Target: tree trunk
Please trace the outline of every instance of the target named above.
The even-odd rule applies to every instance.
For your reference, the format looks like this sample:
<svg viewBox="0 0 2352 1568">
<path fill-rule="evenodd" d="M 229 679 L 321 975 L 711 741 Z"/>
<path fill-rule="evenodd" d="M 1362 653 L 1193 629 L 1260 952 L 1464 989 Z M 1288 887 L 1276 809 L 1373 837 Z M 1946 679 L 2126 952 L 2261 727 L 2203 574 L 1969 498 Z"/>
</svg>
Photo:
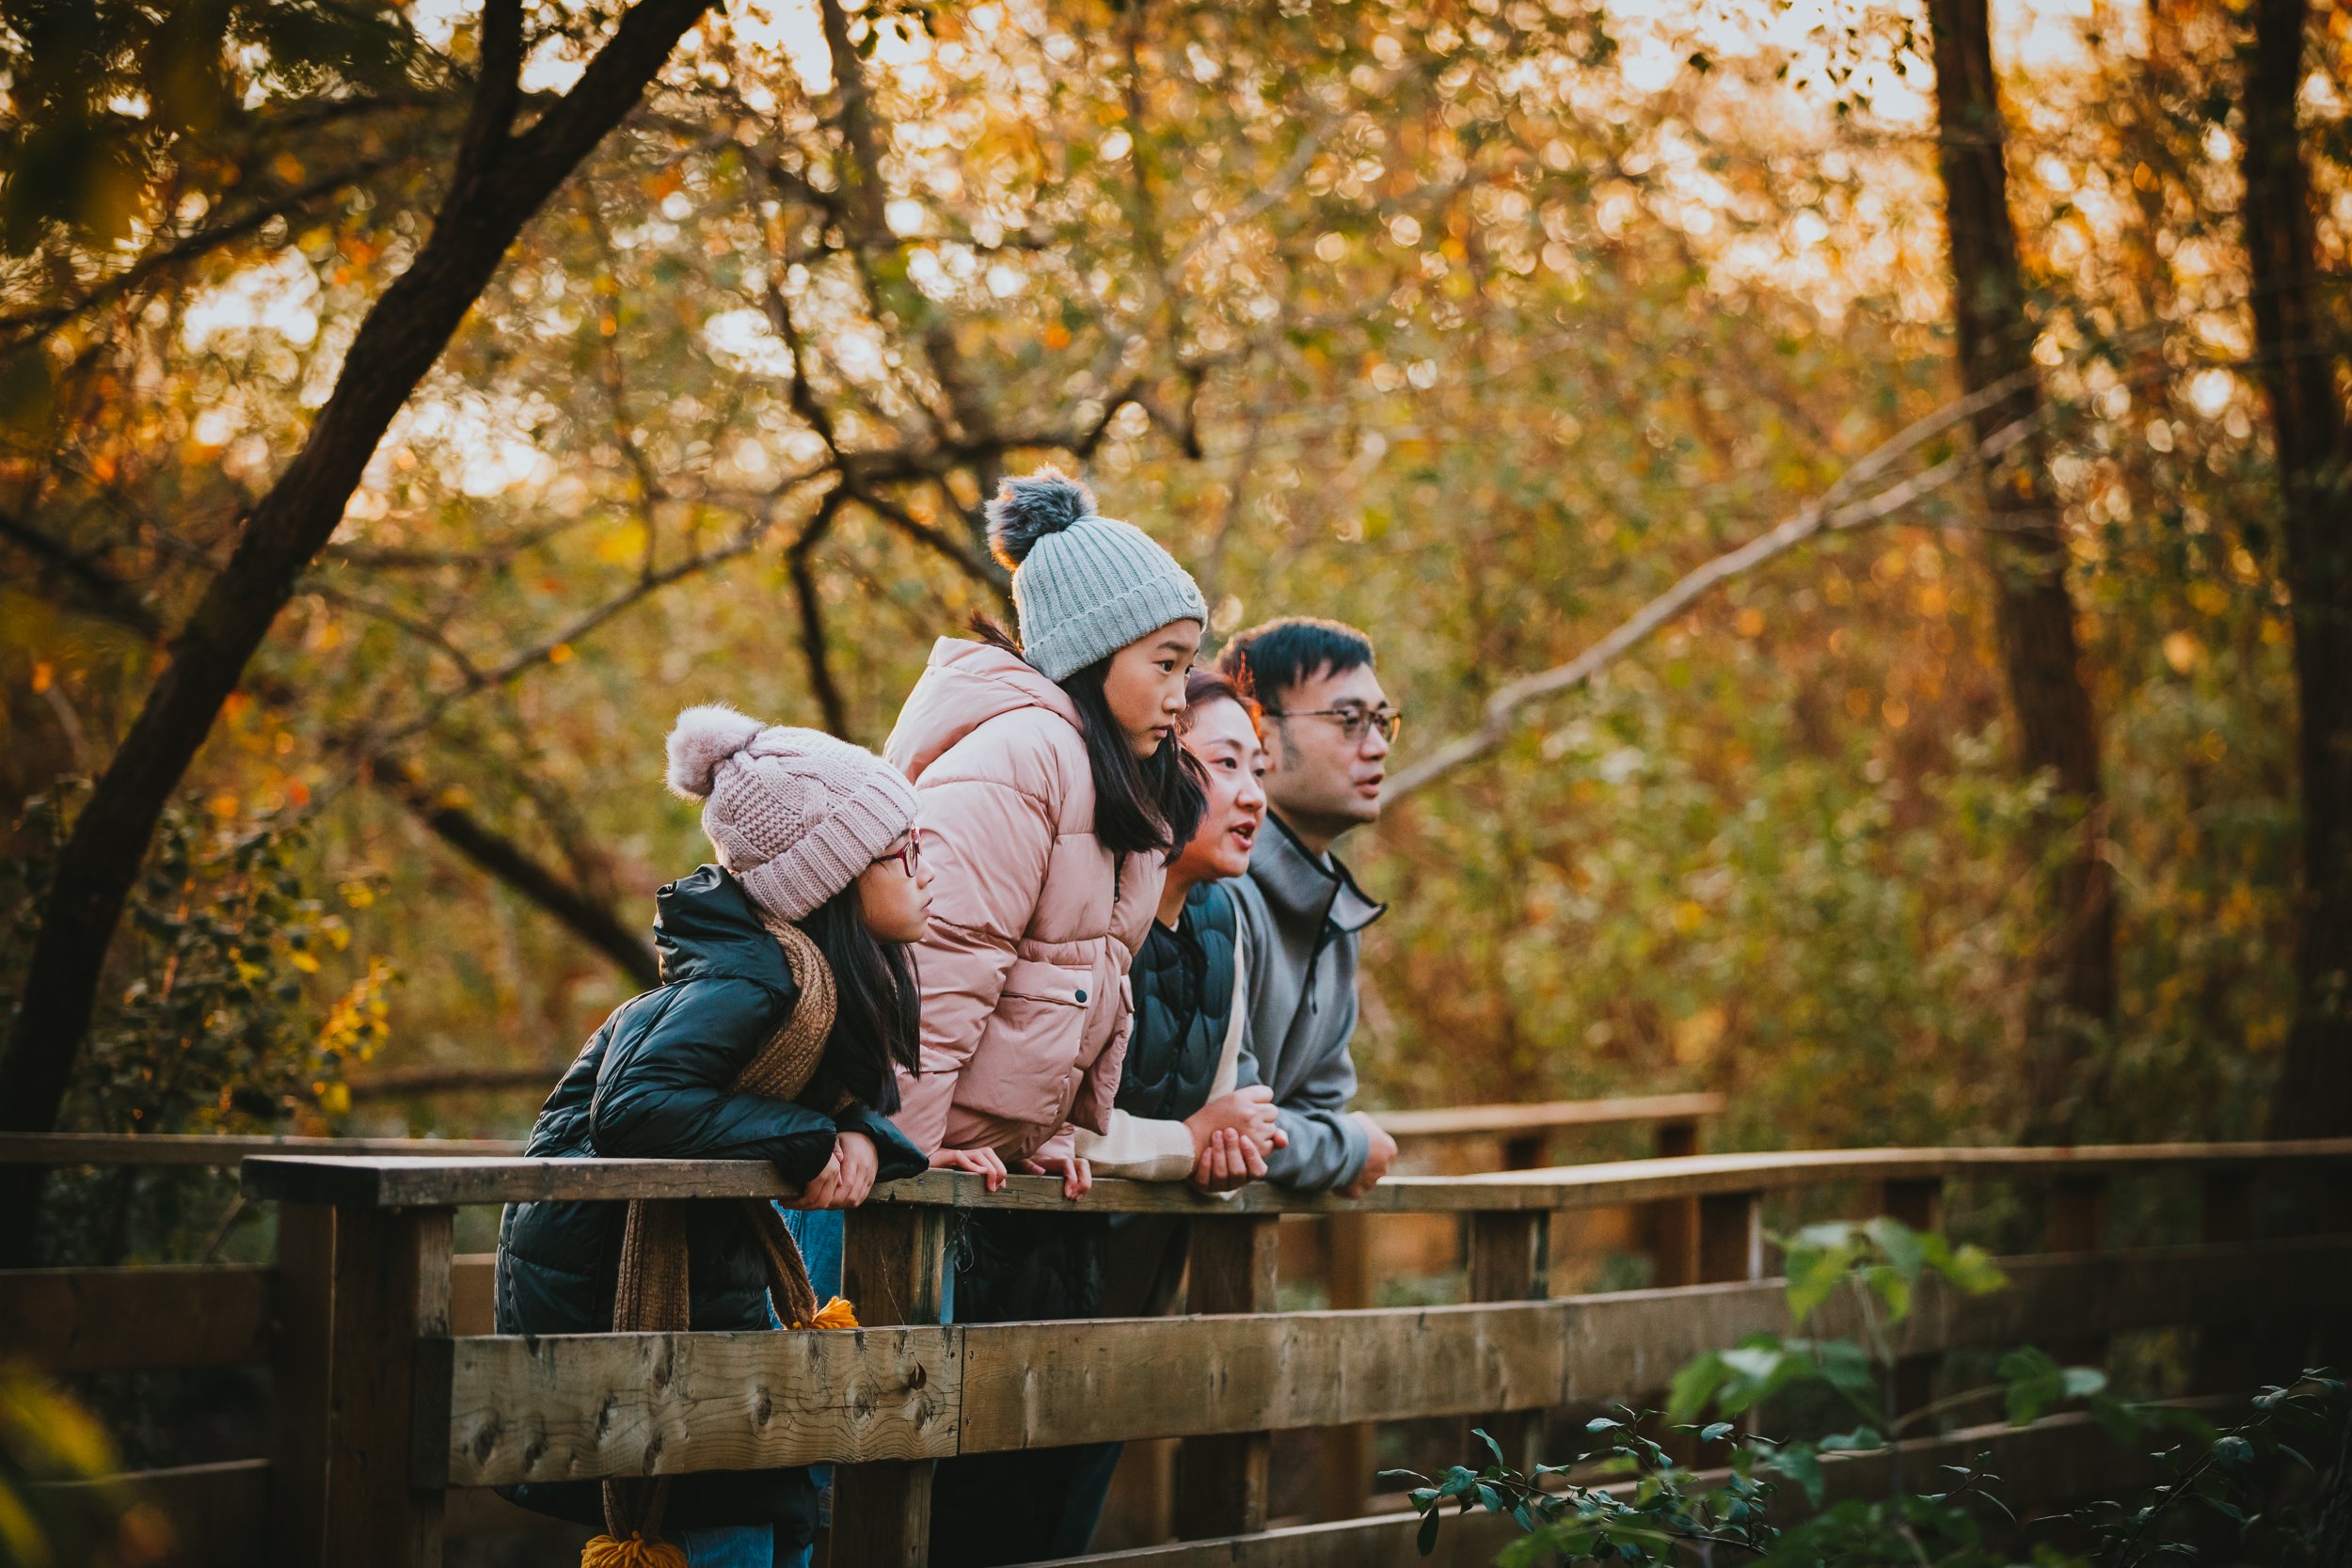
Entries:
<svg viewBox="0 0 2352 1568">
<path fill-rule="evenodd" d="M 2037 967 L 2027 1018 L 2028 1136 L 2064 1140 L 2071 1134 L 2092 1050 L 2113 1017 L 2116 988 L 2111 876 L 2099 851 L 2105 808 L 2095 718 L 2081 672 L 2072 597 L 2064 576 L 2068 554 L 2046 462 L 2046 441 L 2036 433 L 1984 473 L 1990 526 L 1984 551 L 1994 591 L 1995 626 L 2025 772 L 2049 775 L 2065 799 L 2052 811 L 2039 853 L 2056 868 L 2044 895 L 2049 933 Z M 2018 247 L 2008 203 L 2003 130 L 1992 62 L 1985 0 L 1930 0 L 1937 87 L 1940 162 L 1951 262 L 1953 309 L 1961 372 L 1971 394 L 2013 381 L 2014 390 L 1987 404 L 1975 417 L 1979 438 L 2036 413 L 2040 404 Z"/>
<path fill-rule="evenodd" d="M 355 337 L 330 397 L 300 451 L 252 511 L 236 547 L 172 643 L 169 660 L 77 820 L 59 861 L 0 1073 L 0 1129 L 43 1132 L 54 1125 L 92 1013 L 108 948 L 157 821 L 253 654 L 311 561 L 328 541 L 389 421 L 432 366 L 527 221 L 585 154 L 630 110 L 708 0 L 639 0 L 570 91 L 524 133 L 512 135 L 523 43 L 520 0 L 485 0 L 479 87 L 442 207 L 417 261 L 380 296 Z M 30 1213 L 33 1190 L 22 1173 L 0 1178 L 0 1212 Z M 12 1223 L 0 1235 L 0 1266 L 23 1261 L 30 1227 Z"/>
<path fill-rule="evenodd" d="M 2300 713 L 2298 754 L 2303 820 L 2302 882 L 2296 906 L 2296 1012 L 2270 1119 L 2274 1136 L 2304 1136 L 2352 1132 L 2352 412 L 2340 403 L 2333 387 L 2333 351 L 2315 283 L 2318 264 L 2307 171 L 2297 135 L 2296 105 L 2303 71 L 2306 0 L 2256 0 L 2253 52 L 2243 79 L 2245 221 L 2261 379 L 2270 409 L 2281 492 L 2281 570 L 2289 590 Z"/>
</svg>

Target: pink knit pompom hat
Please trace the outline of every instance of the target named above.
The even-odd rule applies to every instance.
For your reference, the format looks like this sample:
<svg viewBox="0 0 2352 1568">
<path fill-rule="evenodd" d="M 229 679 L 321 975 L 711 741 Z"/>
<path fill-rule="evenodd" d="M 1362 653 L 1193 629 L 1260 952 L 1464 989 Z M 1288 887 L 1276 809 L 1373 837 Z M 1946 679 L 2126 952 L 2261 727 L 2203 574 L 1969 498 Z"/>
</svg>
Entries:
<svg viewBox="0 0 2352 1568">
<path fill-rule="evenodd" d="M 667 739 L 667 784 L 682 799 L 704 801 L 703 826 L 720 859 L 764 911 L 781 920 L 799 921 L 850 884 L 914 825 L 917 801 L 908 779 L 871 752 L 817 730 L 768 725 L 721 704 L 683 710 Z"/>
</svg>

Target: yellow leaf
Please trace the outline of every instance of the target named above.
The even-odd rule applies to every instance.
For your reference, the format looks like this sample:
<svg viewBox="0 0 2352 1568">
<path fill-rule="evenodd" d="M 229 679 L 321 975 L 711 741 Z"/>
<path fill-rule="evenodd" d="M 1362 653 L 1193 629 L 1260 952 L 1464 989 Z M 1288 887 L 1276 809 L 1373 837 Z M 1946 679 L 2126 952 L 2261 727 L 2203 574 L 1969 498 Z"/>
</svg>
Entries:
<svg viewBox="0 0 2352 1568">
<path fill-rule="evenodd" d="M 2203 651 L 2201 645 L 2195 637 L 2185 631 L 2175 631 L 2163 638 L 2162 650 L 2167 662 L 2176 673 L 2186 674 L 2197 663 Z"/>
<path fill-rule="evenodd" d="M 316 974 L 320 968 L 319 960 L 312 955 L 304 950 L 294 950 L 289 954 L 289 960 L 293 967 L 305 974 Z"/>
</svg>

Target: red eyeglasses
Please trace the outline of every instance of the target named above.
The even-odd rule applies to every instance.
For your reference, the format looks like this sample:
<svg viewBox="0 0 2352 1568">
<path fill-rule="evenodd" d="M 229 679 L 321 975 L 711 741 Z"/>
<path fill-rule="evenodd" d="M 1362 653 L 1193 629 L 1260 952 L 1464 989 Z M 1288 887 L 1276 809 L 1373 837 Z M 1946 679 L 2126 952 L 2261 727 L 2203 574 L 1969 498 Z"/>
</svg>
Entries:
<svg viewBox="0 0 2352 1568">
<path fill-rule="evenodd" d="M 917 876 L 921 854 L 922 830 L 917 826 L 910 828 L 905 844 L 876 858 L 872 863 L 878 865 L 889 861 L 897 861 L 910 879 Z"/>
</svg>

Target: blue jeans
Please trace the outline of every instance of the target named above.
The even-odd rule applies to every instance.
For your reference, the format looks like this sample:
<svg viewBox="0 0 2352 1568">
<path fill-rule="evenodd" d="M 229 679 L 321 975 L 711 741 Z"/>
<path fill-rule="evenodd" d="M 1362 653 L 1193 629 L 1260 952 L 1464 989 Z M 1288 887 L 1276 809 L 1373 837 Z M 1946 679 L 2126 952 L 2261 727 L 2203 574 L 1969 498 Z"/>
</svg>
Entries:
<svg viewBox="0 0 2352 1568">
<path fill-rule="evenodd" d="M 844 1212 L 837 1210 L 800 1210 L 787 1208 L 780 1203 L 775 1206 L 799 1247 L 815 1294 L 820 1307 L 831 1297 L 841 1292 L 845 1237 Z M 835 1468 L 828 1463 L 809 1465 L 809 1474 L 820 1496 L 820 1517 L 830 1521 L 830 1495 Z M 771 1303 L 771 1321 L 783 1325 Z"/>
<path fill-rule="evenodd" d="M 675 1543 L 686 1552 L 690 1568 L 805 1568 L 811 1559 L 811 1548 L 802 1547 L 788 1560 L 777 1556 L 772 1527 L 763 1526 L 709 1527 L 680 1531 Z"/>
</svg>

